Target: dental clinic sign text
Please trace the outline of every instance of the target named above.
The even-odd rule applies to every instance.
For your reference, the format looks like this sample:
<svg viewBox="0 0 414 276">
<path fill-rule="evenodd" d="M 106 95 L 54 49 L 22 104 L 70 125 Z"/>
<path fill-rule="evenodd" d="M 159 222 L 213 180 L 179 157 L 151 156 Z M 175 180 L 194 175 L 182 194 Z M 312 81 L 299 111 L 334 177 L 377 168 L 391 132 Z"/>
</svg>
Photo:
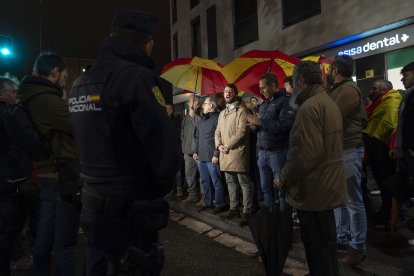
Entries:
<svg viewBox="0 0 414 276">
<path fill-rule="evenodd" d="M 363 53 L 365 53 L 379 49 L 385 48 L 398 44 L 408 42 L 406 41 L 410 39 L 410 36 L 404 33 L 402 34 L 395 34 L 394 36 L 388 37 L 384 37 L 383 39 L 373 42 L 367 42 L 363 45 L 355 47 L 338 52 L 338 55 L 347 55 L 352 56 L 357 55 Z"/>
<path fill-rule="evenodd" d="M 349 55 L 356 59 L 377 54 L 391 51 L 407 47 L 414 45 L 414 25 L 409 25 L 404 27 L 391 31 L 386 32 L 369 37 L 358 40 L 341 46 L 335 47 L 325 51 L 314 53 L 316 55 L 323 55 L 329 57 L 333 57 L 337 55 Z"/>
</svg>

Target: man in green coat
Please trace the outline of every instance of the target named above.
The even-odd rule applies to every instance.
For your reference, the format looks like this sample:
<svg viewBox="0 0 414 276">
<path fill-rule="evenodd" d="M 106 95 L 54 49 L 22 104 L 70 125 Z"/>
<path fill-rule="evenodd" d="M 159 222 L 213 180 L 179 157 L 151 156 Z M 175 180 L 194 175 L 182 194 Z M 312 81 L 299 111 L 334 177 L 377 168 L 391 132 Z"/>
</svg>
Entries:
<svg viewBox="0 0 414 276">
<path fill-rule="evenodd" d="M 68 106 L 63 99 L 63 91 L 68 74 L 64 60 L 54 53 L 46 52 L 39 55 L 34 65 L 33 74 L 23 79 L 18 93 L 22 104 L 26 107 L 35 126 L 50 146 L 51 157 L 35 163 L 35 167 L 38 171 L 40 193 L 40 217 L 37 230 L 37 234 L 33 250 L 33 267 L 34 275 L 40 275 L 44 276 L 51 275 L 52 250 L 54 254 L 56 275 L 75 275 L 75 262 L 79 212 L 76 207 L 76 193 L 79 177 L 78 166 L 78 151 L 72 135 Z"/>
<path fill-rule="evenodd" d="M 325 92 L 322 86 L 322 77 L 319 65 L 312 61 L 303 61 L 295 66 L 293 77 L 295 102 L 299 107 L 290 135 L 290 143 L 287 161 L 279 177 L 273 183 L 279 189 L 286 189 L 288 203 L 297 210 L 300 222 L 302 240 L 304 244 L 310 275 L 338 275 L 338 266 L 336 240 L 336 228 L 334 214 L 334 209 L 344 205 L 346 201 L 346 188 L 344 168 L 342 157 L 342 118 L 339 109 Z"/>
</svg>

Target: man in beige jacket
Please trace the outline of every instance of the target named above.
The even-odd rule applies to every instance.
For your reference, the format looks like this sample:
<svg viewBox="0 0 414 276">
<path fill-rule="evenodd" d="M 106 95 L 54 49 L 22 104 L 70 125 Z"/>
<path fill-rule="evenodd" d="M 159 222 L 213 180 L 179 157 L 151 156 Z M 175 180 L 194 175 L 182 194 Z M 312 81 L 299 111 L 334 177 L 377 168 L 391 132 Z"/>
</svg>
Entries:
<svg viewBox="0 0 414 276">
<path fill-rule="evenodd" d="M 224 90 L 224 96 L 226 103 L 226 108 L 220 113 L 215 134 L 215 146 L 220 152 L 220 170 L 225 172 L 226 182 L 228 186 L 230 201 L 230 212 L 226 215 L 222 216 L 223 219 L 231 219 L 240 217 L 238 206 L 238 187 L 240 184 L 243 195 L 243 213 L 239 224 L 242 226 L 247 225 L 247 218 L 251 211 L 251 195 L 252 197 L 251 183 L 249 175 L 249 131 L 247 128 L 247 107 L 237 101 L 237 87 L 233 84 L 228 84 Z"/>
</svg>

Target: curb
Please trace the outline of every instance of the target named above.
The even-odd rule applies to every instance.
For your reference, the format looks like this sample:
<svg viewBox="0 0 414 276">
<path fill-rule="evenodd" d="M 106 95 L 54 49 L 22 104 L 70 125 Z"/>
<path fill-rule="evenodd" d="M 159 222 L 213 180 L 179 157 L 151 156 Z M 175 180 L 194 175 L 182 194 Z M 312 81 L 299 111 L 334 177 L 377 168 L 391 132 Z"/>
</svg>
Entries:
<svg viewBox="0 0 414 276">
<path fill-rule="evenodd" d="M 171 209 L 186 216 L 190 217 L 209 225 L 215 228 L 245 240 L 249 242 L 254 243 L 249 227 L 240 227 L 235 221 L 227 220 L 225 221 L 220 219 L 219 216 L 214 214 L 210 211 L 199 212 L 195 206 L 191 204 L 183 204 L 179 201 L 175 200 L 171 198 L 167 198 Z M 368 256 L 362 263 L 357 266 L 353 267 L 344 266 L 339 263 L 339 269 L 340 275 L 390 275 L 388 276 L 407 275 L 411 274 L 401 269 L 371 258 Z M 292 247 L 289 253 L 288 258 L 306 265 L 306 258 L 304 249 L 300 239 L 300 231 L 296 228 L 293 233 L 293 240 Z M 345 255 L 345 251 L 338 250 L 338 257 L 341 258 Z"/>
</svg>

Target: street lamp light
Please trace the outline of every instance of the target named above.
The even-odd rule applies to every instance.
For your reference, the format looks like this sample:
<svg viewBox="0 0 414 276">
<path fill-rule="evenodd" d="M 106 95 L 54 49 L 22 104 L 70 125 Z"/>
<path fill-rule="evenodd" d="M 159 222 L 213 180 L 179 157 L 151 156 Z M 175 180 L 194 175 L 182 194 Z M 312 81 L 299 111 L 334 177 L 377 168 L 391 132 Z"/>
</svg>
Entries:
<svg viewBox="0 0 414 276">
<path fill-rule="evenodd" d="M 11 53 L 11 52 L 8 48 L 4 47 L 5 48 L 1 48 L 0 51 L 1 55 L 5 56 L 9 56 Z"/>
<path fill-rule="evenodd" d="M 8 36 L 4 36 L 0 35 L 0 56 L 4 56 L 4 57 L 9 56 L 12 54 L 12 50 L 11 52 L 12 46 L 12 37 Z"/>
</svg>

